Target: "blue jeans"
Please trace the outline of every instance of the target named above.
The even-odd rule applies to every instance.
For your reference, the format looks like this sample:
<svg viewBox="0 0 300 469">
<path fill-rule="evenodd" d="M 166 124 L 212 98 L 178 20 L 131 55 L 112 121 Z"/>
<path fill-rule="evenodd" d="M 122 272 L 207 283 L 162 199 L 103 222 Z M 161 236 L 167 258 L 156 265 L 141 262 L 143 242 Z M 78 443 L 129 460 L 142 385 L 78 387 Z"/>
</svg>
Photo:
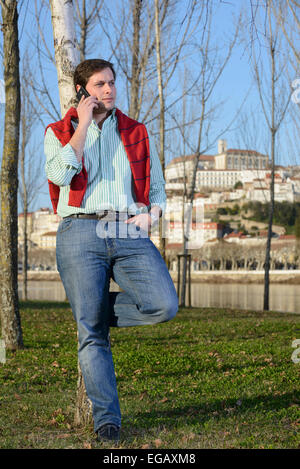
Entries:
<svg viewBox="0 0 300 469">
<path fill-rule="evenodd" d="M 61 221 L 57 231 L 56 253 L 58 270 L 74 315 L 78 330 L 78 355 L 87 393 L 93 408 L 94 430 L 106 423 L 113 423 L 121 427 L 121 417 L 113 362 L 109 338 L 109 326 L 121 327 L 153 324 L 168 321 L 176 315 L 178 308 L 178 300 L 175 288 L 165 263 L 158 250 L 145 232 L 141 231 L 141 236 L 137 238 L 121 237 L 120 229 L 129 226 L 123 222 L 115 222 L 114 226 L 118 228 L 111 234 L 109 226 L 102 226 L 98 220 L 90 219 L 65 218 Z M 112 277 L 123 291 L 120 292 L 109 292 L 110 278 Z"/>
</svg>

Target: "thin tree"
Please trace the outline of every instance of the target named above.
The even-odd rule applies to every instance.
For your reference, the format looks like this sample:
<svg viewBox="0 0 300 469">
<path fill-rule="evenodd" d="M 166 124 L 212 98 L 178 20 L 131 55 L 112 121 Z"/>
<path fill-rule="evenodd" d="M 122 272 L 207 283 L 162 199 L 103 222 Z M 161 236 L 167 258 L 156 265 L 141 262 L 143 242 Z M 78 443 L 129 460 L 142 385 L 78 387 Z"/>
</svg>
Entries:
<svg viewBox="0 0 300 469">
<path fill-rule="evenodd" d="M 154 0 L 155 18 L 155 27 L 156 49 L 157 78 L 160 107 L 159 130 L 160 134 L 159 143 L 160 141 L 159 156 L 162 168 L 165 168 L 165 103 L 163 82 L 162 71 L 161 48 L 161 28 L 159 12 L 159 0 Z M 162 231 L 162 223 L 159 224 L 160 251 L 162 256 L 164 260 L 166 259 L 165 246 L 165 238 Z"/>
<path fill-rule="evenodd" d="M 272 12 L 281 28 L 283 33 L 292 52 L 295 60 L 295 70 L 299 71 L 300 59 L 299 43 L 300 33 L 300 4 L 298 0 L 287 0 L 283 2 L 279 0 L 271 0 L 270 5 Z"/>
<path fill-rule="evenodd" d="M 270 0 L 266 0 L 260 11 L 264 19 L 264 27 L 261 35 L 259 31 L 259 16 L 254 18 L 255 24 L 255 29 L 262 44 L 257 40 L 251 42 L 251 58 L 260 102 L 263 113 L 270 137 L 271 144 L 270 153 L 271 178 L 270 189 L 270 197 L 268 227 L 264 268 L 264 293 L 263 310 L 269 310 L 269 277 L 271 253 L 271 245 L 272 229 L 274 210 L 274 191 L 275 157 L 278 132 L 287 112 L 288 107 L 291 101 L 291 92 L 290 88 L 286 83 L 286 76 L 284 72 L 288 63 L 286 59 L 282 60 L 283 56 L 283 46 L 278 25 L 274 19 L 272 12 Z M 266 62 L 269 62 L 269 69 L 266 68 Z M 263 44 L 264 50 L 261 49 Z"/>
<path fill-rule="evenodd" d="M 1 0 L 3 41 L 3 53 L 5 92 L 5 113 L 4 140 L 1 173 L 1 279 L 1 312 L 2 334 L 6 348 L 14 350 L 23 347 L 21 322 L 18 295 L 18 208 L 18 161 L 20 114 L 20 95 L 19 62 L 18 15 L 16 0 Z"/>
<path fill-rule="evenodd" d="M 139 93 L 140 81 L 139 79 L 141 71 L 139 62 L 140 58 L 140 45 L 141 23 L 142 4 L 142 0 L 134 0 L 132 21 L 133 25 L 132 51 L 131 68 L 131 87 L 130 100 L 129 115 L 133 118 L 137 119 L 139 114 Z"/>
<path fill-rule="evenodd" d="M 128 108 L 128 115 L 138 121 L 141 109 L 141 103 L 145 85 L 146 69 L 154 50 L 153 35 L 153 15 L 150 16 L 147 26 L 145 26 L 144 13 L 146 6 L 141 0 L 126 0 L 118 3 L 115 7 L 119 14 L 117 19 L 111 10 L 110 6 L 105 6 L 105 14 L 103 18 L 98 14 L 99 23 L 110 45 L 111 55 L 108 59 L 110 60 L 115 59 L 126 79 Z M 144 45 L 141 44 L 142 38 L 144 39 Z"/>
<path fill-rule="evenodd" d="M 284 2 L 277 0 L 272 0 L 271 5 L 272 11 L 283 33 L 290 51 L 291 74 L 290 81 L 295 89 L 292 98 L 293 105 L 290 110 L 290 117 L 294 125 L 294 129 L 287 128 L 286 132 L 289 143 L 290 152 L 291 152 L 290 158 L 294 160 L 294 164 L 299 164 L 299 143 L 300 127 L 299 123 L 300 111 L 300 81 L 299 77 L 300 67 L 300 2 L 297 0 L 287 0 Z"/>
<path fill-rule="evenodd" d="M 112 53 L 110 59 L 115 59 L 125 78 L 127 95 L 128 111 L 128 115 L 133 118 L 145 122 L 158 100 L 157 86 L 153 86 L 155 82 L 156 66 L 154 54 L 156 45 L 155 30 L 155 14 L 151 3 L 140 0 L 123 0 L 116 5 L 116 10 L 120 12 L 117 18 L 113 15 L 110 6 L 105 8 L 105 13 L 106 21 L 98 15 L 99 21 L 103 31 L 106 35 Z M 168 17 L 168 13 L 170 4 L 169 0 L 163 0 L 160 6 L 160 24 L 164 25 Z"/>
<path fill-rule="evenodd" d="M 93 0 L 92 5 L 90 1 L 88 6 L 86 0 L 75 0 L 75 21 L 79 28 L 79 33 L 80 37 L 78 46 L 80 53 L 80 62 L 84 61 L 87 55 L 88 45 L 88 39 L 90 36 L 92 31 L 97 24 L 97 16 L 99 15 L 104 2 L 104 0 Z M 95 44 L 93 40 L 93 49 L 95 48 Z"/>
</svg>

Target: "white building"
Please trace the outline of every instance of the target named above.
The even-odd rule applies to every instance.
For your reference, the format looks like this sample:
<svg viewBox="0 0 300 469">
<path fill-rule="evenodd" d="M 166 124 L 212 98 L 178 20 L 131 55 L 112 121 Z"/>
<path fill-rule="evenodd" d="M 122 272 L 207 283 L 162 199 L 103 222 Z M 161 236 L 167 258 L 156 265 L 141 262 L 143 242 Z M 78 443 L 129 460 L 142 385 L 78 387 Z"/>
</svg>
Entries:
<svg viewBox="0 0 300 469">
<path fill-rule="evenodd" d="M 218 154 L 214 156 L 215 162 L 215 169 L 232 170 L 243 170 L 252 169 L 256 170 L 268 168 L 268 155 L 265 155 L 253 150 L 227 149 L 227 144 L 226 140 L 219 140 L 218 145 Z"/>
<path fill-rule="evenodd" d="M 195 163 L 195 155 L 184 156 L 175 158 L 168 164 L 165 170 L 166 183 L 184 183 L 184 176 L 186 179 L 186 181 L 191 181 Z M 198 162 L 198 169 L 214 169 L 215 161 L 213 155 L 200 155 Z"/>
<path fill-rule="evenodd" d="M 39 247 L 42 248 L 47 249 L 52 248 L 52 249 L 56 248 L 56 231 L 52 232 L 47 232 L 43 234 L 39 237 Z"/>
<path fill-rule="evenodd" d="M 41 208 L 35 212 L 28 213 L 27 217 L 28 233 L 28 238 L 32 245 L 41 248 L 56 248 L 56 234 L 57 230 L 61 217 L 48 208 Z M 24 223 L 24 214 L 20 213 L 18 217 L 18 242 L 22 244 L 23 233 Z"/>
<path fill-rule="evenodd" d="M 191 223 L 188 233 L 189 238 L 188 245 L 188 249 L 194 249 L 201 248 L 205 242 L 214 239 L 218 238 L 222 238 L 223 234 L 223 225 L 218 223 L 210 222 L 199 222 L 195 223 Z M 179 244 L 183 243 L 183 225 L 181 220 L 176 220 L 167 222 L 165 226 L 165 234 L 169 245 L 170 244 Z M 154 236 L 152 240 L 154 241 L 156 237 Z M 186 226 L 184 231 L 187 232 Z"/>
<path fill-rule="evenodd" d="M 276 171 L 274 178 L 274 197 L 275 201 L 280 202 L 286 201 L 292 203 L 296 201 L 298 193 L 295 190 L 295 185 L 291 179 L 292 178 L 284 179 L 281 174 Z M 270 191 L 271 175 L 268 171 L 264 178 L 260 178 L 254 179 L 252 183 L 248 186 L 248 190 L 246 192 L 246 199 L 253 201 L 258 201 L 264 203 L 270 202 Z"/>
<path fill-rule="evenodd" d="M 233 170 L 227 171 L 229 170 L 198 170 L 196 177 L 196 189 L 199 191 L 204 188 L 211 188 L 222 189 L 233 188 L 236 183 L 241 180 L 241 171 Z"/>
</svg>

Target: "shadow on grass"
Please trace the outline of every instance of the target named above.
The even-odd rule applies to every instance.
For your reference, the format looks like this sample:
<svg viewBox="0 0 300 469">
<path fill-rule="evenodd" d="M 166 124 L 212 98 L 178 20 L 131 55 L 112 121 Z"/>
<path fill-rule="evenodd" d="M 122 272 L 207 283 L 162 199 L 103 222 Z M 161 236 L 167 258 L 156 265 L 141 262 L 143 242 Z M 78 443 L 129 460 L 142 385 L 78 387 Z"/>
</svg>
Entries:
<svg viewBox="0 0 300 469">
<path fill-rule="evenodd" d="M 153 429 L 162 424 L 170 430 L 182 427 L 182 425 L 190 425 L 200 427 L 213 418 L 216 421 L 232 416 L 239 417 L 244 423 L 257 425 L 257 416 L 261 414 L 261 420 L 264 420 L 263 413 L 274 411 L 274 423 L 278 423 L 278 417 L 275 413 L 288 408 L 292 405 L 299 403 L 299 395 L 296 391 L 279 396 L 275 396 L 271 394 L 247 398 L 241 398 L 240 402 L 235 399 L 219 399 L 206 404 L 201 404 L 193 405 L 192 401 L 189 405 L 176 408 L 176 407 L 167 410 L 159 409 L 155 409 L 150 412 L 137 411 L 135 415 L 130 416 L 138 420 L 138 425 L 149 430 Z M 124 423 L 126 427 L 127 419 L 124 415 Z"/>
<path fill-rule="evenodd" d="M 20 300 L 19 305 L 20 305 L 20 309 L 24 310 L 29 309 L 45 310 L 50 309 L 63 309 L 67 310 L 70 309 L 70 305 L 68 301 L 50 301 L 32 300 L 28 300 L 26 301 Z"/>
</svg>

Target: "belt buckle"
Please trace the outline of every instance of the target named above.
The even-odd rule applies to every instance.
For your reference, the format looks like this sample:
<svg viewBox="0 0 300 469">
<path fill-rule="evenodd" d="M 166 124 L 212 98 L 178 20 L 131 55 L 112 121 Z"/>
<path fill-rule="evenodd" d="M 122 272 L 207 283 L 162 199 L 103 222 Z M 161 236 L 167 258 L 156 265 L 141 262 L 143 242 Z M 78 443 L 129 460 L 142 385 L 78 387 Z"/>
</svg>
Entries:
<svg viewBox="0 0 300 469">
<path fill-rule="evenodd" d="M 98 219 L 102 219 L 103 218 L 108 214 L 108 210 L 105 210 L 97 212 L 96 211 L 96 215 Z"/>
</svg>

